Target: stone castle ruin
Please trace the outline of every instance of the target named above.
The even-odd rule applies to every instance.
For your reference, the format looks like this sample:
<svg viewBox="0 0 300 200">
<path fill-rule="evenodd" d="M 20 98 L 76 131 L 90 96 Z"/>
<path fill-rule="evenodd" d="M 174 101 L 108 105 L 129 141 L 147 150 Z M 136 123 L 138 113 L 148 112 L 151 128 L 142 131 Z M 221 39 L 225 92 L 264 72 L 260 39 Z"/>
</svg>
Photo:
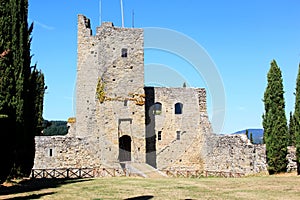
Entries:
<svg viewBox="0 0 300 200">
<path fill-rule="evenodd" d="M 122 28 L 116 27 L 110 22 L 104 22 L 101 26 L 97 27 L 95 36 L 92 32 L 89 19 L 82 15 L 78 15 L 78 50 L 77 71 L 76 118 L 70 118 L 68 122 L 69 131 L 66 136 L 39 136 L 35 137 L 36 145 L 36 151 L 34 169 L 65 168 L 88 168 L 107 167 L 117 169 L 136 164 L 143 165 L 158 170 L 178 170 L 223 171 L 248 174 L 266 172 L 265 146 L 252 144 L 245 135 L 219 135 L 213 134 L 206 109 L 206 90 L 202 88 L 185 88 L 144 87 L 144 40 L 143 29 L 135 28 Z"/>
</svg>

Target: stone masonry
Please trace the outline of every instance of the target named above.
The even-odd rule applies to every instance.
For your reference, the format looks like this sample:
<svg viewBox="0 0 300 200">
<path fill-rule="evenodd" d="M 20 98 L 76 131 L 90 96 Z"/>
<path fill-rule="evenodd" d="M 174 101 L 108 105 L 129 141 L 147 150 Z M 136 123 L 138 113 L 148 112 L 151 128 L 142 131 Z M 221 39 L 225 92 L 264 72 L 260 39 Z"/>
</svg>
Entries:
<svg viewBox="0 0 300 200">
<path fill-rule="evenodd" d="M 39 169 L 52 168 L 81 168 L 88 167 L 96 168 L 102 166 L 114 168 L 120 168 L 120 164 L 129 162 L 136 163 L 145 163 L 160 170 L 176 169 L 181 170 L 210 170 L 235 172 L 249 174 L 267 171 L 264 145 L 252 145 L 244 135 L 230 135 L 223 136 L 213 134 L 206 108 L 206 90 L 202 88 L 178 88 L 144 87 L 144 36 L 143 29 L 133 28 L 117 28 L 110 22 L 104 22 L 96 31 L 93 36 L 89 19 L 82 15 L 78 15 L 78 47 L 76 103 L 76 118 L 70 118 L 68 122 L 69 130 L 67 136 L 39 136 L 35 138 L 36 148 L 34 167 Z"/>
<path fill-rule="evenodd" d="M 238 173 L 252 174 L 262 172 L 266 172 L 267 167 L 265 149 L 265 145 L 259 144 L 252 144 L 245 134 L 235 134 L 231 135 L 212 135 L 207 138 L 203 154 L 206 158 L 205 168 L 210 170 L 217 171 L 225 171 L 229 172 Z"/>
</svg>

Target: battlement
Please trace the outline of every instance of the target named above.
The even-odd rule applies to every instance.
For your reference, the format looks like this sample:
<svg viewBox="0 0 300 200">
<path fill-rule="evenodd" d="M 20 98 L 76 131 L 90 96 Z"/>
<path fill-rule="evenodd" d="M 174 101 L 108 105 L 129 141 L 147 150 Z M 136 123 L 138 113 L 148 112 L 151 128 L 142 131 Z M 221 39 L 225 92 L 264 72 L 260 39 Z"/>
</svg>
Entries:
<svg viewBox="0 0 300 200">
<path fill-rule="evenodd" d="M 102 22 L 101 27 L 107 27 L 105 28 L 110 27 L 114 27 L 114 24 L 111 22 Z"/>
</svg>

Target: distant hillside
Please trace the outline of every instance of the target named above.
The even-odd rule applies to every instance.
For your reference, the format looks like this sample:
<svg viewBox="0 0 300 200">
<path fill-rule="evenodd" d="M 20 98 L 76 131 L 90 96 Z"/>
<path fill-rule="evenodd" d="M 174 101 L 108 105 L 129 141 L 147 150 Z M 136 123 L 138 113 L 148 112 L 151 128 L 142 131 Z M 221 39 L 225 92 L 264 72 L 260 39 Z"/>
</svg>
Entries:
<svg viewBox="0 0 300 200">
<path fill-rule="evenodd" d="M 41 134 L 45 136 L 62 135 L 66 135 L 68 131 L 67 125 L 67 121 L 48 121 L 46 120 L 43 122 L 44 124 L 45 129 L 44 127 L 43 134 Z"/>
<path fill-rule="evenodd" d="M 248 129 L 249 137 L 251 132 L 253 136 L 254 145 L 255 144 L 262 144 L 264 130 L 262 129 Z M 246 133 L 246 129 L 244 130 L 243 130 L 233 133 L 236 134 L 244 134 Z"/>
</svg>

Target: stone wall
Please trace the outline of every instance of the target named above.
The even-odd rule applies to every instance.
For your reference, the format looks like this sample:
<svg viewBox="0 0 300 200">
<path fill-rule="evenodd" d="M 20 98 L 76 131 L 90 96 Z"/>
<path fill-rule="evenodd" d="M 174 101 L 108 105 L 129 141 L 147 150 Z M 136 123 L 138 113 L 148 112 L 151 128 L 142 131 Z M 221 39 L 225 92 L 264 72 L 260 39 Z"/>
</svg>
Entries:
<svg viewBox="0 0 300 200">
<path fill-rule="evenodd" d="M 267 167 L 265 149 L 265 145 L 260 145 L 252 144 L 245 134 L 234 134 L 232 135 L 212 135 L 206 139 L 205 148 L 203 148 L 203 154 L 205 158 L 205 170 L 220 171 L 226 171 L 235 173 L 239 173 L 252 174 L 262 172 L 267 172 Z"/>
<path fill-rule="evenodd" d="M 90 143 L 87 139 L 83 138 L 63 136 L 36 136 L 35 141 L 36 145 L 35 160 L 33 168 L 38 169 L 64 168 L 76 168 L 95 167 L 99 167 L 101 162 L 95 153 L 91 151 L 90 146 L 95 145 Z"/>
<path fill-rule="evenodd" d="M 287 168 L 287 172 L 290 172 L 297 171 L 296 153 L 296 148 L 293 146 L 288 146 L 288 152 L 287 157 L 288 163 Z"/>
</svg>

